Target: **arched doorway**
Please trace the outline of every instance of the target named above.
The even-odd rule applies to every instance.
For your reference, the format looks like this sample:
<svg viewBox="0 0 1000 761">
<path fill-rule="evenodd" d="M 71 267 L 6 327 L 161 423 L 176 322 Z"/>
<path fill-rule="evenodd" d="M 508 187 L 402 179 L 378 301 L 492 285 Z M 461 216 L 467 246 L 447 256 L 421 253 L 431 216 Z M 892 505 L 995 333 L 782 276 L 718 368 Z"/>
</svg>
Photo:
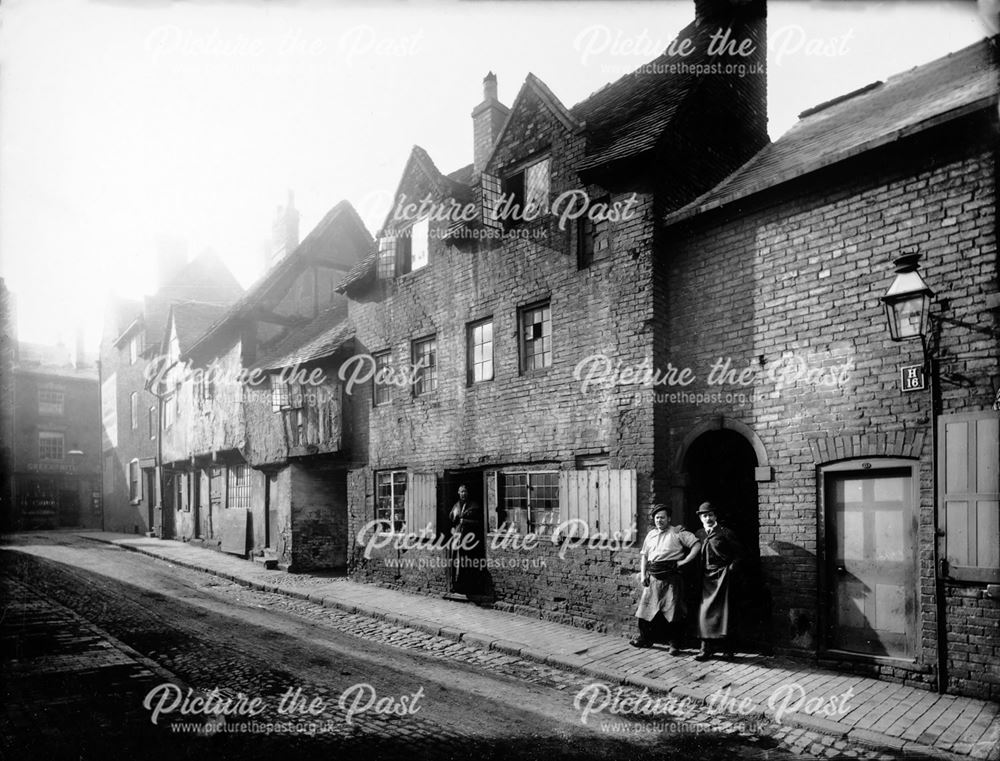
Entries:
<svg viewBox="0 0 1000 761">
<path fill-rule="evenodd" d="M 721 522 L 737 534 L 744 549 L 744 558 L 736 577 L 738 647 L 767 650 L 770 641 L 771 615 L 770 595 L 763 583 L 760 564 L 758 495 L 755 469 L 760 463 L 754 445 L 741 433 L 731 428 L 721 427 L 703 432 L 691 441 L 684 453 L 682 466 L 685 478 L 683 523 L 688 529 L 697 530 L 702 527 L 695 511 L 702 502 L 709 501 L 716 507 Z M 701 586 L 695 583 L 691 601 L 691 610 L 696 610 Z"/>
</svg>

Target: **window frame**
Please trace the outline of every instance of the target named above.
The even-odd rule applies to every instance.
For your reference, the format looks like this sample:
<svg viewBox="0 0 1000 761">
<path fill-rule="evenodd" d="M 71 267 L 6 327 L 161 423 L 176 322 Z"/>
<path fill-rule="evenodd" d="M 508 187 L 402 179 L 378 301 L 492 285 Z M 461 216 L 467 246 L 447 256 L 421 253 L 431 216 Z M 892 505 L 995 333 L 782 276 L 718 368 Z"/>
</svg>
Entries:
<svg viewBox="0 0 1000 761">
<path fill-rule="evenodd" d="M 380 522 L 379 532 L 396 534 L 406 532 L 406 496 L 409 486 L 409 470 L 399 468 L 374 471 L 374 497 L 375 519 Z M 380 488 L 383 484 L 380 479 L 388 476 L 389 495 L 384 495 L 380 492 Z M 387 518 L 382 517 L 383 506 L 379 503 L 385 498 L 389 499 L 389 514 Z M 401 477 L 402 492 L 397 495 L 396 491 L 399 477 Z M 388 522 L 389 530 L 385 531 L 384 522 Z"/>
<path fill-rule="evenodd" d="M 432 334 L 411 341 L 411 364 L 414 369 L 412 385 L 412 393 L 414 398 L 425 396 L 434 392 L 438 387 L 437 343 L 437 334 Z M 431 360 L 429 366 L 416 368 L 423 355 L 419 348 L 428 344 L 432 345 L 430 354 Z"/>
<path fill-rule="evenodd" d="M 489 316 L 474 322 L 468 323 L 466 331 L 466 365 L 467 369 L 466 376 L 467 385 L 472 386 L 493 381 L 495 377 L 495 340 L 496 332 L 493 317 Z M 486 346 L 487 342 L 489 346 L 489 377 L 476 378 L 477 367 L 486 365 L 486 360 L 475 362 L 475 349 L 481 346 Z M 488 342 L 484 340 L 480 344 L 476 343 L 476 331 L 481 329 L 487 325 L 490 325 L 490 338 Z"/>
<path fill-rule="evenodd" d="M 252 501 L 252 484 L 249 464 L 245 463 L 228 465 L 226 476 L 226 509 L 250 509 Z"/>
<path fill-rule="evenodd" d="M 533 534 L 541 536 L 551 535 L 551 528 L 558 525 L 560 516 L 560 471 L 556 469 L 501 468 L 498 472 L 498 496 L 497 503 L 498 511 L 502 510 L 504 519 L 500 521 L 498 515 L 498 527 L 501 532 L 508 531 L 512 528 L 519 534 Z M 507 502 L 510 497 L 507 490 L 514 488 L 507 482 L 507 478 L 524 476 L 525 502 L 523 507 L 510 507 Z M 532 506 L 532 491 L 537 488 L 554 488 L 554 495 L 549 496 L 550 506 L 544 508 Z M 532 520 L 533 509 L 549 513 L 550 522 L 539 524 Z M 531 480 L 544 476 L 549 477 L 551 483 L 533 485 Z M 512 512 L 517 516 L 513 522 L 509 516 Z M 547 526 L 549 530 L 542 533 Z"/>
<path fill-rule="evenodd" d="M 43 416 L 61 417 L 65 415 L 65 400 L 66 394 L 63 389 L 40 387 L 38 390 L 38 415 Z M 42 399 L 44 395 L 49 395 L 54 398 L 46 400 Z"/>
<path fill-rule="evenodd" d="M 547 299 L 522 306 L 518 310 L 518 336 L 519 358 L 519 370 L 522 375 L 538 372 L 544 372 L 553 365 L 553 327 L 551 301 Z M 539 323 L 532 322 L 531 325 L 541 324 L 541 335 L 529 339 L 532 343 L 545 338 L 545 323 L 548 322 L 548 336 L 549 344 L 547 352 L 543 346 L 541 352 L 528 354 L 528 340 L 526 336 L 526 318 L 528 313 L 543 311 L 543 321 Z M 529 357 L 533 358 L 539 354 L 544 358 L 548 356 L 548 361 L 538 365 L 528 366 Z M 547 320 L 544 316 L 547 312 Z"/>
<path fill-rule="evenodd" d="M 38 453 L 38 460 L 46 462 L 64 462 L 66 458 L 65 433 L 57 431 L 50 431 L 40 430 L 37 435 Z M 48 456 L 45 452 L 43 441 L 58 442 L 58 457 Z"/>
<path fill-rule="evenodd" d="M 511 166 L 500 178 L 501 193 L 505 206 L 512 210 L 517 209 L 517 214 L 512 214 L 502 221 L 507 228 L 539 220 L 548 213 L 552 189 L 552 163 L 550 154 L 545 152 Z M 531 171 L 543 164 L 547 165 L 546 175 L 547 180 L 543 203 L 531 219 L 524 219 L 530 201 L 529 194 L 529 175 Z M 507 204 L 508 199 L 512 202 Z"/>
<path fill-rule="evenodd" d="M 137 391 L 132 391 L 129 396 L 130 410 L 130 429 L 134 431 L 139 429 L 139 395 Z"/>
<path fill-rule="evenodd" d="M 157 409 L 156 405 L 150 405 L 147 412 L 148 432 L 149 440 L 155 440 L 157 435 L 157 427 L 156 423 L 157 417 Z"/>
<path fill-rule="evenodd" d="M 391 369 L 392 359 L 392 353 L 390 348 L 382 351 L 373 353 L 372 357 L 374 368 L 374 372 L 372 378 L 372 406 L 375 407 L 383 406 L 391 403 L 392 399 L 390 383 L 380 382 L 379 378 L 381 371 Z M 380 367 L 380 360 L 385 360 L 384 366 Z"/>
</svg>

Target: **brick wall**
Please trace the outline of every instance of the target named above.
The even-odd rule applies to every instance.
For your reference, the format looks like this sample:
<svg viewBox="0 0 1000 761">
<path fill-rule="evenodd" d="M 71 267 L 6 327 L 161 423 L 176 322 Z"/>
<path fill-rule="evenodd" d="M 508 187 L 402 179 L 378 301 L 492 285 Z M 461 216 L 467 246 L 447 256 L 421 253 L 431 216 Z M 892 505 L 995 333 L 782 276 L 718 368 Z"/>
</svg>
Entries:
<svg viewBox="0 0 1000 761">
<path fill-rule="evenodd" d="M 308 464 L 292 463 L 285 469 L 289 475 L 290 540 L 287 544 L 286 552 L 290 562 L 289 570 L 296 572 L 345 567 L 347 559 L 347 508 L 346 471 L 342 469 L 325 469 L 313 463 Z"/>
<path fill-rule="evenodd" d="M 933 458 L 930 391 L 901 393 L 898 366 L 921 363 L 919 342 L 891 343 L 879 299 L 893 278 L 892 259 L 913 245 L 921 251 L 923 275 L 957 318 L 979 323 L 986 295 L 997 291 L 996 164 L 993 152 L 971 148 L 980 125 L 962 125 L 957 134 L 940 129 L 905 145 L 849 161 L 757 200 L 737 204 L 739 214 L 711 214 L 672 230 L 655 280 L 655 300 L 667 331 L 656 340 L 656 363 L 694 367 L 699 379 L 684 392 L 743 391 L 748 399 L 655 406 L 659 478 L 683 490 L 685 478 L 676 470 L 689 433 L 714 421 L 751 430 L 768 456 L 774 479 L 758 484 L 759 544 L 764 582 L 773 593 L 775 638 L 779 646 L 814 651 L 823 638 L 818 526 L 822 526 L 819 468 L 827 463 L 852 458 L 909 457 L 919 481 L 918 542 L 918 621 L 916 663 L 912 668 L 874 667 L 882 675 L 926 686 L 932 684 L 937 642 L 934 595 Z M 1000 670 L 981 661 L 997 654 L 996 601 L 984 598 L 980 589 L 948 585 L 950 688 L 967 694 L 996 697 Z M 996 339 L 947 325 L 942 339 L 948 371 L 963 373 L 972 385 L 943 387 L 944 412 L 989 409 L 997 382 Z M 826 388 L 800 379 L 768 378 L 768 368 L 788 366 L 794 357 L 826 370 L 850 362 L 846 383 Z M 729 357 L 736 368 L 754 367 L 760 380 L 745 388 L 707 386 L 706 377 L 714 360 Z"/>
<path fill-rule="evenodd" d="M 351 570 L 357 578 L 429 593 L 446 591 L 446 571 L 439 565 L 402 571 L 376 559 L 365 561 L 355 542 L 357 529 L 374 518 L 374 472 L 396 468 L 444 475 L 445 470 L 516 465 L 574 469 L 577 456 L 607 455 L 610 467 L 637 470 L 639 505 L 649 504 L 648 479 L 653 463 L 651 410 L 636 408 L 629 389 L 593 390 L 584 397 L 572 373 L 579 360 L 597 352 L 634 365 L 651 358 L 651 300 L 646 286 L 652 273 L 652 198 L 640 194 L 634 219 L 612 224 L 613 256 L 582 270 L 577 266 L 575 225 L 561 231 L 553 219 L 521 226 L 539 239 L 506 239 L 502 244 L 471 251 L 442 245 L 432 234 L 430 265 L 361 294 L 352 294 L 351 311 L 358 353 L 392 350 L 395 365 L 409 364 L 411 340 L 434 334 L 437 338 L 438 388 L 415 399 L 409 388 L 392 388 L 392 403 L 372 408 L 370 383 L 351 390 L 352 461 L 359 465 L 350 475 Z M 588 569 L 595 563 L 617 580 L 621 560 L 606 550 L 577 549 L 547 568 L 519 567 L 492 573 L 495 596 L 504 604 L 573 617 L 590 626 L 622 627 L 630 621 L 632 603 L 616 589 L 593 587 Z M 552 195 L 584 185 L 568 168 L 583 150 L 582 139 L 569 133 L 539 102 L 530 102 L 508 127 L 511 143 L 493 157 L 496 166 L 519 161 L 548 145 L 552 164 Z M 518 309 L 548 299 L 552 315 L 553 361 L 549 368 L 522 373 L 519 368 Z M 466 332 L 468 323 L 491 316 L 494 322 L 494 380 L 469 386 L 466 377 Z M 418 179 L 404 182 L 409 197 L 420 197 L 425 190 Z M 456 499 L 441 486 L 438 496 L 442 511 Z M 591 605 L 595 595 L 602 595 L 606 605 Z M 544 549 L 531 553 L 531 558 L 544 558 Z M 504 551 L 487 552 L 502 560 Z M 612 201 L 629 197 L 612 193 Z"/>
</svg>

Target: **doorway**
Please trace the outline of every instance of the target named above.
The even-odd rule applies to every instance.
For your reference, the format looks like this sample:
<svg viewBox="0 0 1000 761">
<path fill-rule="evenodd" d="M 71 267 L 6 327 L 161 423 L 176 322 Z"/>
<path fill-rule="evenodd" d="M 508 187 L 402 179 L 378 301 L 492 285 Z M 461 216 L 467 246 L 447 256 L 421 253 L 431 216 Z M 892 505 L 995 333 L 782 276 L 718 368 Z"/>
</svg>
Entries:
<svg viewBox="0 0 1000 761">
<path fill-rule="evenodd" d="M 916 500 L 912 469 L 908 467 L 886 467 L 871 470 L 871 463 L 864 463 L 865 469 L 827 472 L 825 476 L 826 518 L 827 648 L 865 655 L 912 659 L 915 653 L 916 617 Z"/>
<path fill-rule="evenodd" d="M 741 566 L 736 577 L 735 598 L 738 602 L 735 610 L 737 638 L 740 647 L 752 646 L 768 652 L 771 641 L 771 596 L 760 568 L 758 494 L 754 471 L 759 462 L 753 445 L 737 431 L 725 427 L 701 433 L 690 445 L 683 460 L 686 483 L 683 516 L 673 516 L 676 523 L 679 518 L 690 531 L 701 530 L 701 523 L 696 513 L 699 504 L 709 501 L 716 510 L 721 524 L 735 532 L 744 550 Z M 700 604 L 700 581 L 693 576 L 689 579 L 687 599 L 689 610 L 697 611 Z"/>
</svg>

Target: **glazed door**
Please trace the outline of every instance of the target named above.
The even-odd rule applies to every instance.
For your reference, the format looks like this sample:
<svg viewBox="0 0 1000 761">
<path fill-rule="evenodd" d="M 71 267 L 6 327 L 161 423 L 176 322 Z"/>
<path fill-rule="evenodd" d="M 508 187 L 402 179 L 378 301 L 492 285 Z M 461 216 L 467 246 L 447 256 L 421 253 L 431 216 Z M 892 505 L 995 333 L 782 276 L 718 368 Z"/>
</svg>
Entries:
<svg viewBox="0 0 1000 761">
<path fill-rule="evenodd" d="M 827 537 L 828 577 L 830 581 L 829 648 L 863 654 L 903 658 L 913 658 L 916 636 L 916 578 L 914 489 L 911 469 L 827 474 Z"/>
</svg>

